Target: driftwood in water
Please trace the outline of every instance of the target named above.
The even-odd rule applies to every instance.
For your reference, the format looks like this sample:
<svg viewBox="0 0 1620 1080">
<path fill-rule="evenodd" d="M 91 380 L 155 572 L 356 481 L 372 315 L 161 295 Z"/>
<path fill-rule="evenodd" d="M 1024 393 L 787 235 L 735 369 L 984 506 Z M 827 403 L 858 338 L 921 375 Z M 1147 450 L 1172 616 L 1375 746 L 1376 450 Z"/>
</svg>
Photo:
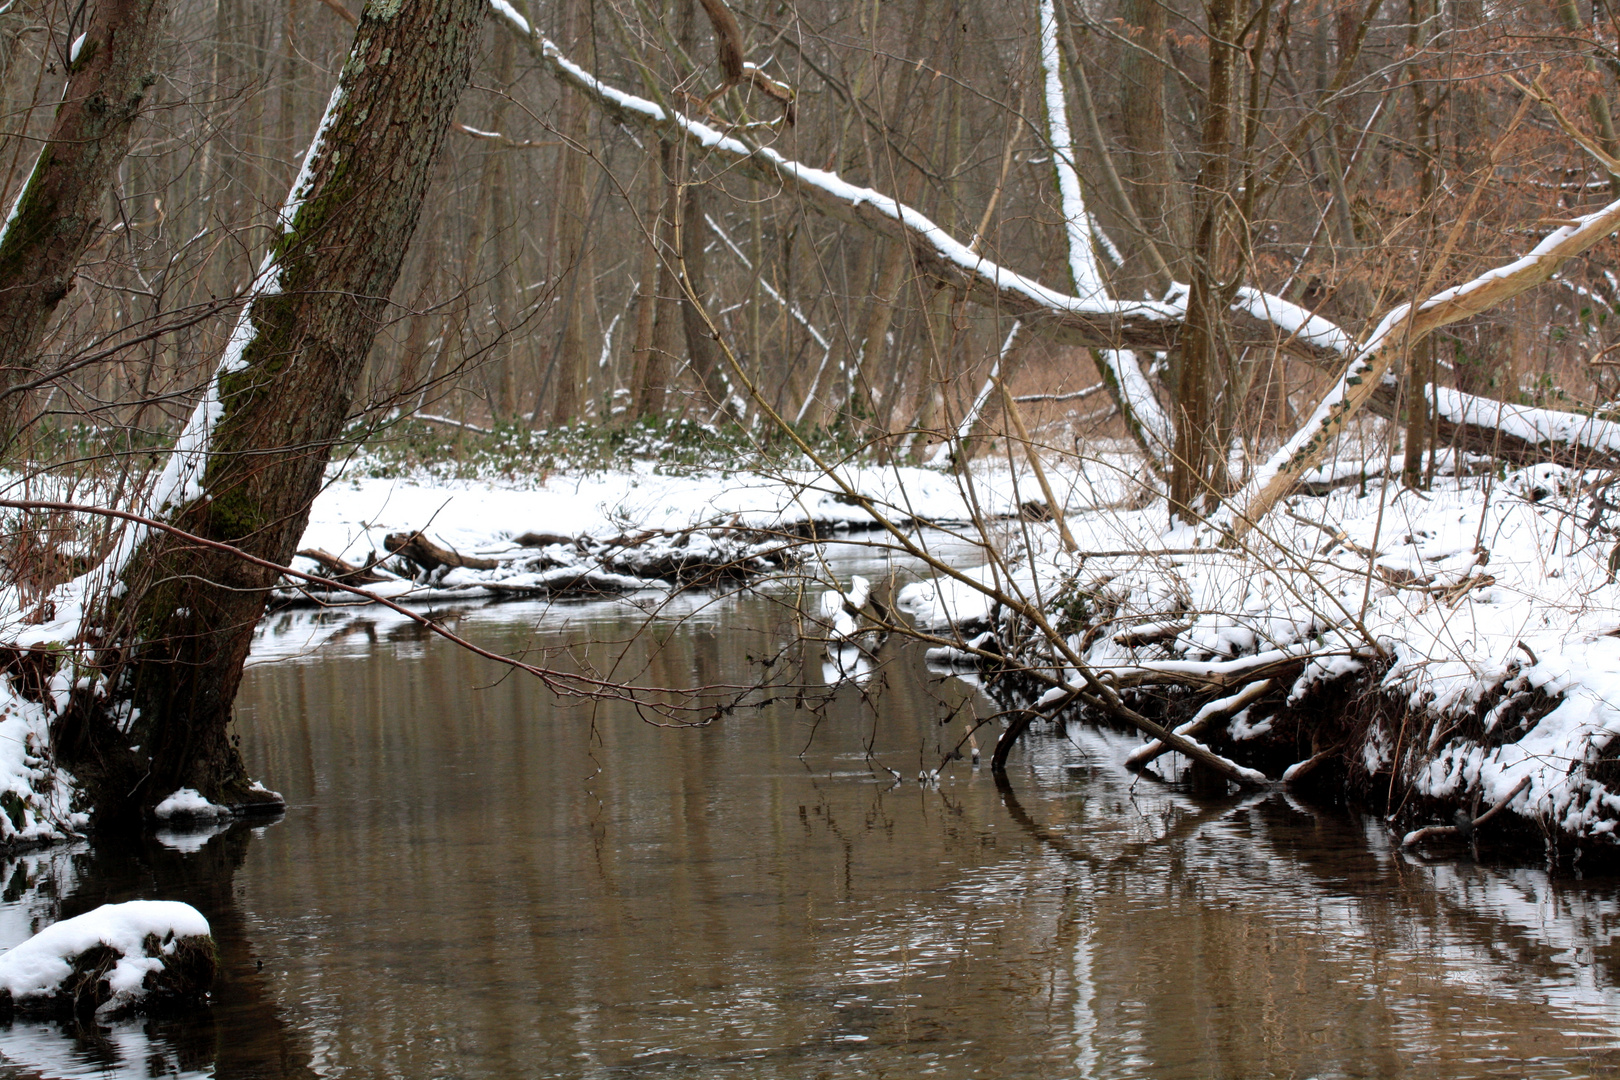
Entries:
<svg viewBox="0 0 1620 1080">
<path fill-rule="evenodd" d="M 376 573 L 371 566 L 356 566 L 321 549 L 304 549 L 296 552 L 297 556 L 309 559 L 322 567 L 328 577 L 352 585 L 380 584 L 391 579 L 387 576 Z"/>
<path fill-rule="evenodd" d="M 599 567 L 610 572 L 683 585 L 705 585 L 752 576 L 762 570 L 758 560 L 777 568 L 791 564 L 791 541 L 778 532 L 740 528 L 734 517 L 729 525 L 718 524 L 673 530 L 646 529 L 601 539 L 586 535 L 574 537 L 542 532 L 528 532 L 515 537 L 513 542 L 528 549 L 560 545 L 571 547 L 596 562 Z M 694 550 L 688 547 L 695 536 L 709 538 Z M 758 546 L 777 542 L 765 551 Z"/>
<path fill-rule="evenodd" d="M 1402 839 L 1402 847 L 1413 846 L 1431 838 L 1457 836 L 1470 841 L 1476 829 L 1497 815 L 1516 797 L 1530 785 L 1532 777 L 1525 775 L 1514 788 L 1487 811 L 1474 818 L 1462 809 L 1457 812 L 1457 824 L 1452 826 L 1430 826 L 1410 832 Z"/>
<path fill-rule="evenodd" d="M 600 596 L 662 586 L 707 587 L 757 576 L 793 564 L 792 543 L 766 532 L 713 524 L 680 530 L 646 530 L 605 539 L 538 532 L 523 533 L 514 540 L 529 551 L 511 551 L 496 557 L 467 556 L 433 542 L 420 531 L 389 533 L 382 542 L 388 553 L 401 557 L 428 577 L 377 567 L 375 560 L 358 567 L 318 548 L 297 552 L 321 565 L 324 580 L 339 588 L 360 585 L 400 584 L 406 591 L 389 593 L 396 598 L 481 592 L 499 598 Z M 331 603 L 318 586 L 288 585 L 277 591 L 278 604 Z M 441 572 L 448 569 L 471 571 L 445 583 Z"/>
<path fill-rule="evenodd" d="M 495 559 L 463 556 L 456 552 L 436 545 L 420 532 L 388 534 L 384 540 L 384 546 L 389 552 L 402 556 L 428 572 L 444 567 L 488 570 L 497 568 L 501 563 Z"/>
</svg>

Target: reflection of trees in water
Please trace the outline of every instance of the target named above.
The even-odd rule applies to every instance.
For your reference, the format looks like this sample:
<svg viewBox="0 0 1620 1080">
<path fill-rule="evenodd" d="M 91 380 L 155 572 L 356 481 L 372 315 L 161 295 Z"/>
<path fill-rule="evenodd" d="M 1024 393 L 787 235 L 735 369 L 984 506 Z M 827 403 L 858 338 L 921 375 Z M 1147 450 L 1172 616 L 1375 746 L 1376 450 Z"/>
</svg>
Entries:
<svg viewBox="0 0 1620 1080">
<path fill-rule="evenodd" d="M 34 931 L 58 919 L 74 917 L 105 903 L 157 898 L 183 901 L 197 907 L 210 921 L 221 964 L 209 1009 L 107 1024 L 71 1021 L 47 1024 L 18 1022 L 9 1030 L 0 1027 L 0 1060 L 26 1070 L 22 1075 L 53 1075 L 53 1061 L 83 1069 L 132 1069 L 155 1075 L 201 1071 L 222 1080 L 313 1077 L 310 1049 L 301 1034 L 286 1026 L 246 932 L 245 919 L 235 900 L 234 882 L 258 825 L 238 824 L 195 845 L 200 837 L 166 833 L 167 843 L 153 837 L 109 837 L 90 844 L 20 855 L 0 862 L 7 883 L 4 901 L 17 918 L 32 918 Z"/>
<path fill-rule="evenodd" d="M 1542 871 L 1484 866 L 1461 860 L 1426 865 L 1398 850 L 1383 823 L 1334 807 L 1308 807 L 1284 792 L 1210 799 L 1103 764 L 1088 768 L 1082 795 L 1050 798 L 1055 764 L 1074 769 L 1078 755 L 1102 764 L 1119 760 L 1121 737 L 1073 725 L 1070 747 L 1042 738 L 1030 746 L 1040 765 L 997 786 L 1009 818 L 1053 858 L 1085 877 L 1085 948 L 1075 950 L 1074 984 L 1091 983 L 1091 1006 L 1076 1009 L 1076 1042 L 1095 1046 L 1108 1074 L 1128 1059 L 1162 1068 L 1201 1060 L 1213 1075 L 1333 1072 L 1353 1062 L 1368 1075 L 1470 1076 L 1483 1060 L 1583 1063 L 1583 1068 L 1614 1067 L 1620 1059 L 1604 1020 L 1620 1000 L 1620 979 L 1606 953 L 1620 914 L 1614 885 L 1557 880 Z M 1306 1009 L 1281 1004 L 1290 997 L 1311 1002 Z"/>
</svg>

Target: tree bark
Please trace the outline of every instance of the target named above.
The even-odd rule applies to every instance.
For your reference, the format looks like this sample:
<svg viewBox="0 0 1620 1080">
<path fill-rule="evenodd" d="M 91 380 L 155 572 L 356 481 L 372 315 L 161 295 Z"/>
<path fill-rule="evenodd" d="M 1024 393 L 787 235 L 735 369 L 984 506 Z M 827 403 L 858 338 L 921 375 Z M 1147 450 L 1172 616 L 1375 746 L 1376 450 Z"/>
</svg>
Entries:
<svg viewBox="0 0 1620 1080">
<path fill-rule="evenodd" d="M 673 266 L 676 259 L 675 222 L 679 209 L 679 189 L 673 178 L 677 169 L 678 147 L 661 142 L 659 158 L 661 168 L 653 178 L 658 187 L 661 202 L 653 242 L 658 254 L 655 290 L 653 296 L 655 308 L 652 345 L 643 368 L 643 380 L 638 390 L 638 416 L 653 419 L 662 417 L 667 405 L 672 373 L 684 353 L 685 341 L 683 310 L 685 306 Z"/>
<path fill-rule="evenodd" d="M 512 336 L 509 326 L 514 306 L 512 299 L 512 268 L 508 239 L 514 227 L 510 217 L 508 150 L 496 147 L 486 158 L 480 179 L 480 225 L 488 239 L 493 267 L 487 287 L 488 306 L 493 316 L 495 339 L 485 368 L 492 418 L 498 422 L 517 422 L 517 391 Z M 491 131 L 505 132 L 509 88 L 514 80 L 515 48 L 510 35 L 500 34 L 494 49 L 493 73 L 497 90 L 490 112 Z"/>
<path fill-rule="evenodd" d="M 551 257 L 562 276 L 562 324 L 558 337 L 551 419 L 556 426 L 571 423 L 580 415 L 586 397 L 589 371 L 585 326 L 591 305 L 592 275 L 587 256 L 589 201 L 586 146 L 592 110 L 579 89 L 565 85 L 560 98 L 558 132 L 565 144 L 559 149 L 558 192 L 554 213 L 556 248 Z M 593 65 L 590 0 L 566 0 L 563 6 L 563 38 L 585 65 Z"/>
<path fill-rule="evenodd" d="M 341 434 L 373 337 L 382 323 L 405 250 L 415 229 L 438 150 L 476 52 L 484 0 L 372 0 L 363 15 L 349 59 L 283 215 L 284 231 L 271 251 L 208 392 L 178 443 L 158 492 L 159 509 L 183 529 L 283 565 L 295 551 L 334 443 Z M 78 695 L 57 726 L 58 755 L 86 786 L 101 824 L 130 824 L 176 788 L 193 787 L 215 803 L 242 806 L 265 798 L 249 782 L 229 731 L 232 705 L 252 636 L 276 573 L 160 533 L 127 535 L 103 573 L 117 584 L 85 620 L 102 679 Z"/>
<path fill-rule="evenodd" d="M 64 98 L 58 107 L 52 131 L 0 235 L 0 388 L 9 389 L 24 381 L 39 368 L 38 351 L 54 311 L 73 286 L 74 271 L 99 225 L 106 194 L 129 148 L 130 131 L 156 78 L 156 45 L 167 10 L 167 0 L 101 0 L 77 45 Z M 0 401 L 0 447 L 11 442 L 22 404 L 21 395 L 13 394 Z"/>
<path fill-rule="evenodd" d="M 711 290 L 707 270 L 706 249 L 711 232 L 704 218 L 703 187 L 694 182 L 696 157 L 683 147 L 676 157 L 677 169 L 671 176 L 677 187 L 676 219 L 680 227 L 680 274 L 686 279 L 681 293 L 688 292 L 708 309 Z M 681 305 L 687 363 L 711 406 L 711 414 L 722 413 L 736 419 L 716 342 L 710 337 L 703 315 L 688 298 Z M 704 3 L 717 31 L 717 48 L 723 75 L 730 76 L 733 65 L 739 78 L 741 71 L 740 33 L 726 33 L 725 23 L 730 14 L 723 4 Z M 697 56 L 697 20 L 693 0 L 680 0 L 677 16 L 677 40 L 689 57 Z M 737 54 L 728 60 L 728 51 Z"/>
<path fill-rule="evenodd" d="M 660 166 L 661 156 L 648 153 L 646 170 L 646 211 L 643 224 L 640 279 L 636 304 L 636 319 L 629 384 L 630 398 L 626 415 L 627 423 L 657 414 L 662 411 L 664 381 L 663 366 L 656 353 L 655 337 L 660 281 L 663 272 L 659 245 L 666 191 Z"/>
<path fill-rule="evenodd" d="M 713 411 L 736 420 L 740 419 L 732 401 L 722 368 L 718 346 L 711 336 L 702 313 L 689 301 L 681 305 L 688 362 Z M 683 186 L 680 197 L 682 218 L 681 239 L 681 268 L 692 294 L 711 311 L 711 291 L 707 270 L 706 248 L 711 232 L 704 217 L 702 188 L 694 185 Z"/>
<path fill-rule="evenodd" d="M 1121 13 L 1134 45 L 1121 51 L 1119 100 L 1126 153 L 1124 182 L 1133 187 L 1133 202 L 1149 235 L 1132 239 L 1122 287 L 1136 286 L 1150 288 L 1161 280 L 1151 255 L 1142 248 L 1157 242 L 1160 251 L 1171 253 L 1170 276 L 1181 279 L 1186 271 L 1173 254 L 1188 250 L 1187 215 L 1177 178 L 1167 119 L 1165 41 L 1168 25 L 1167 6 L 1155 0 L 1125 0 Z"/>
<path fill-rule="evenodd" d="M 1236 0 L 1214 0 L 1208 5 L 1210 63 L 1201 147 L 1202 162 L 1193 197 L 1195 227 L 1186 326 L 1180 342 L 1173 416 L 1175 446 L 1171 469 L 1169 499 L 1172 513 L 1190 522 L 1200 516 L 1207 501 L 1224 487 L 1224 447 L 1214 445 L 1216 424 L 1214 396 L 1221 365 L 1224 312 L 1219 278 L 1232 151 L 1232 100 L 1235 60 Z"/>
</svg>

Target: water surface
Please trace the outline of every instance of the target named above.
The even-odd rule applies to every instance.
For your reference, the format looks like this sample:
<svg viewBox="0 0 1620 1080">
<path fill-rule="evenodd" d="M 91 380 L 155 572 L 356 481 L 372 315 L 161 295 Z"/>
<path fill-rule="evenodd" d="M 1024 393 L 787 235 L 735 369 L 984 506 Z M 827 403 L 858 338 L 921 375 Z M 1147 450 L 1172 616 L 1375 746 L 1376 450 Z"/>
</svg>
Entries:
<svg viewBox="0 0 1620 1080">
<path fill-rule="evenodd" d="M 69 1029 L 33 1022 L 0 1029 L 4 1076 L 793 1077 L 1562 1077 L 1617 1070 L 1616 883 L 1403 856 L 1377 820 L 1276 795 L 1203 797 L 1117 769 L 1131 740 L 1076 728 L 1032 733 L 1004 789 L 968 759 L 947 760 L 973 720 L 995 710 L 971 685 L 927 673 L 916 650 L 890 643 L 866 686 L 785 688 L 694 729 L 653 726 L 659 716 L 621 701 L 563 704 L 532 679 L 510 675 L 392 618 L 324 622 L 302 614 L 275 623 L 242 692 L 240 729 L 249 766 L 289 800 L 283 820 L 221 833 L 159 836 L 137 847 L 55 849 L 6 864 L 0 947 L 57 917 L 132 896 L 190 900 L 212 919 L 227 970 L 208 1016 Z M 819 650 L 799 644 L 790 594 L 686 602 L 656 625 L 627 601 L 440 612 L 480 643 L 668 688 L 820 680 Z"/>
</svg>

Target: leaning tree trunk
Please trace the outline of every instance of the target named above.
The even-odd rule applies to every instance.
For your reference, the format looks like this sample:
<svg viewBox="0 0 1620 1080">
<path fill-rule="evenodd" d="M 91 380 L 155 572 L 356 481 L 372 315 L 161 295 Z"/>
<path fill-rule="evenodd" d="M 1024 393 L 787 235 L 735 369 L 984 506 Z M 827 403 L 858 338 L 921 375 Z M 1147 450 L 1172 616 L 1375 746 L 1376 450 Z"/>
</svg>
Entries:
<svg viewBox="0 0 1620 1080">
<path fill-rule="evenodd" d="M 28 381 L 38 368 L 38 350 L 54 310 L 72 288 L 74 272 L 100 221 L 109 186 L 128 151 L 131 128 L 156 77 L 156 45 L 167 7 L 166 0 L 102 0 L 95 8 L 87 27 L 72 47 L 68 83 L 51 132 L 0 234 L 0 386 L 8 391 Z M 0 447 L 10 442 L 22 404 L 22 394 L 12 393 L 0 401 Z"/>
<path fill-rule="evenodd" d="M 271 251 L 207 394 L 181 438 L 157 493 L 159 511 L 184 530 L 283 564 L 293 555 L 335 441 L 343 428 L 372 339 L 383 322 L 404 253 L 417 223 L 437 152 L 472 65 L 485 0 L 371 0 L 362 17 L 352 51 L 283 214 L 284 233 Z M 127 537 L 106 576 L 119 584 L 87 619 L 103 678 L 96 692 L 82 694 L 59 723 L 57 753 L 86 786 L 102 823 L 129 823 L 177 788 L 192 787 L 214 802 L 242 806 L 257 800 L 229 734 L 232 707 L 253 633 L 276 573 L 157 532 Z"/>
</svg>

